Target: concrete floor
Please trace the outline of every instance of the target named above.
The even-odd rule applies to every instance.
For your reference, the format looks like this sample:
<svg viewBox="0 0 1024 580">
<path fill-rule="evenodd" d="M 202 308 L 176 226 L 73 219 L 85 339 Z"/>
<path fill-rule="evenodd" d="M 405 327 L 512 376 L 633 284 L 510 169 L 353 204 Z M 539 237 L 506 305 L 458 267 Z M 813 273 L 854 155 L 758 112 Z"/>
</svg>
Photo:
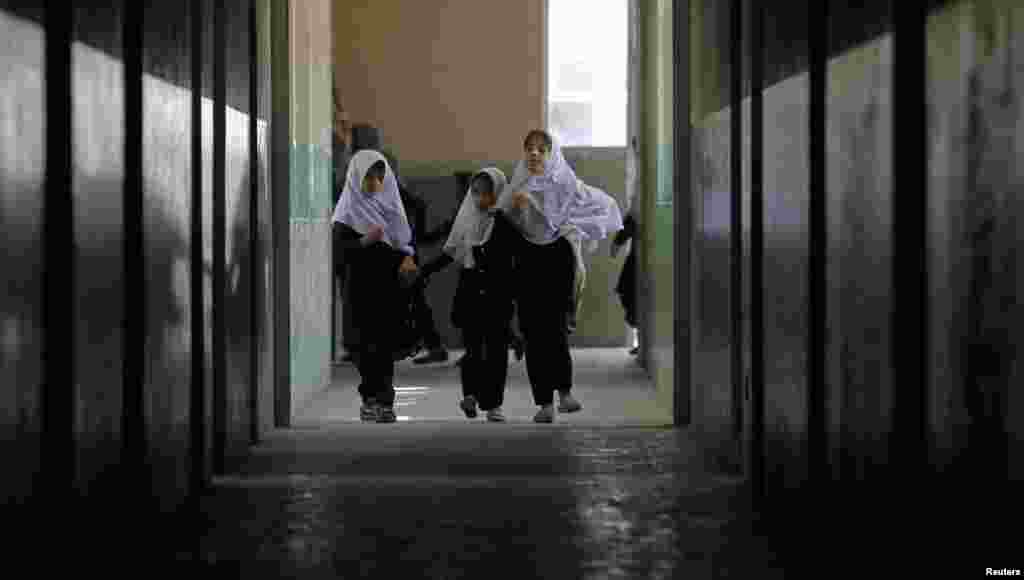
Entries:
<svg viewBox="0 0 1024 580">
<path fill-rule="evenodd" d="M 573 425 L 636 426 L 666 426 L 672 424 L 671 410 L 656 402 L 654 390 L 645 372 L 625 348 L 574 349 L 574 395 L 585 407 L 580 413 L 557 416 L 558 421 Z M 437 421 L 466 420 L 456 405 L 462 397 L 459 369 L 455 363 L 462 354 L 462 350 L 452 350 L 448 362 L 416 366 L 409 358 L 396 365 L 396 412 L 400 421 Z M 292 423 L 296 426 L 319 426 L 358 421 L 360 401 L 356 390 L 359 380 L 357 371 L 351 364 L 335 366 L 331 389 L 313 397 L 302 409 L 297 410 Z M 537 409 L 532 400 L 525 363 L 510 356 L 509 379 L 503 408 L 510 423 L 531 423 Z M 483 421 L 481 413 L 476 421 Z"/>
<path fill-rule="evenodd" d="M 88 549 L 95 559 L 112 552 L 122 562 L 133 553 L 126 542 L 157 543 L 174 551 L 173 562 L 136 553 L 145 567 L 178 578 L 200 573 L 225 578 L 541 578 L 574 579 L 635 578 L 820 578 L 861 565 L 886 578 L 894 569 L 877 564 L 908 550 L 878 534 L 893 520 L 883 519 L 865 534 L 837 521 L 793 535 L 764 535 L 754 523 L 745 482 L 705 470 L 690 432 L 668 426 L 668 415 L 653 402 L 653 392 L 642 371 L 624 349 L 575 351 L 578 394 L 585 410 L 547 425 L 535 425 L 523 363 L 513 363 L 506 408 L 511 421 L 505 425 L 465 419 L 455 406 L 460 394 L 454 351 L 450 363 L 423 367 L 402 363 L 397 376 L 401 422 L 394 424 L 360 424 L 354 368 L 336 367 L 334 385 L 299 413 L 292 429 L 273 431 L 229 477 L 216 477 L 213 488 L 200 500 L 200 520 L 170 533 L 178 540 L 158 541 L 159 529 L 140 527 L 110 539 L 108 551 Z M 927 562 L 905 558 L 899 567 L 912 570 Z"/>
<path fill-rule="evenodd" d="M 624 349 L 575 351 L 578 396 L 585 408 L 581 413 L 559 417 L 554 425 L 535 425 L 524 364 L 513 361 L 506 405 L 507 425 L 466 420 L 455 407 L 460 395 L 455 351 L 449 363 L 419 367 L 405 361 L 397 371 L 399 424 L 360 424 L 355 370 L 350 366 L 336 367 L 334 385 L 298 414 L 293 429 L 272 433 L 235 476 L 220 478 L 205 502 L 207 525 L 193 558 L 209 568 L 246 576 L 293 578 L 468 578 L 492 576 L 515 578 L 702 578 L 733 577 L 782 578 L 782 565 L 764 540 L 752 534 L 746 517 L 748 505 L 741 481 L 695 468 L 697 450 L 685 431 L 671 428 L 669 415 L 653 403 L 653 393 L 641 370 Z"/>
</svg>

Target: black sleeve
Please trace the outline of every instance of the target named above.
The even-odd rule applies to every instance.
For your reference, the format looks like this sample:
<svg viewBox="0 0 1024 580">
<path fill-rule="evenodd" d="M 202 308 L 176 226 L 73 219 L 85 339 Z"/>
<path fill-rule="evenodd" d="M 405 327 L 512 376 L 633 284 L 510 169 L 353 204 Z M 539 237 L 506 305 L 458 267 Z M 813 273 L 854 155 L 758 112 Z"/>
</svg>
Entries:
<svg viewBox="0 0 1024 580">
<path fill-rule="evenodd" d="M 522 243 L 525 243 L 525 239 L 509 218 L 505 214 L 503 210 L 494 210 L 493 213 L 495 222 L 492 237 L 496 235 L 499 237 L 501 245 L 514 252 Z"/>
<path fill-rule="evenodd" d="M 627 214 L 627 215 L 623 222 L 623 229 L 616 233 L 613 240 L 616 245 L 622 245 L 624 244 L 635 235 L 636 227 L 636 223 L 632 214 Z"/>
<path fill-rule="evenodd" d="M 345 224 L 337 222 L 332 222 L 332 229 L 335 253 L 340 255 L 343 254 L 351 256 L 360 255 L 359 252 L 370 250 L 377 250 L 386 248 L 393 258 L 400 261 L 406 256 L 406 254 L 390 246 L 381 240 L 365 247 L 362 242 L 363 235 L 357 232 L 349 226 Z"/>
<path fill-rule="evenodd" d="M 350 251 L 361 249 L 363 246 L 361 241 L 363 236 L 347 225 L 339 222 L 332 222 L 332 229 L 335 247 L 336 250 Z"/>
<path fill-rule="evenodd" d="M 446 253 L 442 252 L 439 256 L 429 262 L 420 268 L 421 275 L 428 276 L 442 270 L 454 262 L 453 258 Z"/>
</svg>

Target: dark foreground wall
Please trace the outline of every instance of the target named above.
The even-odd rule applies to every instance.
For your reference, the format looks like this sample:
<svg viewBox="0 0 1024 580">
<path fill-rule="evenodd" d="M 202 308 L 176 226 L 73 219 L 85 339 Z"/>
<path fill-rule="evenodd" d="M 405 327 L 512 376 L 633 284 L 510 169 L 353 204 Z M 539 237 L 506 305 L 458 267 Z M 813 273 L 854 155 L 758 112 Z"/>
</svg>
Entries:
<svg viewBox="0 0 1024 580">
<path fill-rule="evenodd" d="M 174 512 L 218 470 L 257 439 L 269 413 L 270 343 L 270 215 L 266 178 L 268 74 L 254 56 L 256 3 L 246 0 L 225 3 L 140 1 L 39 3 L 4 0 L 0 5 L 2 89 L 0 93 L 0 228 L 5 234 L 0 291 L 0 440 L 6 461 L 0 494 L 6 508 L 51 506 L 77 496 L 91 506 L 119 506 L 127 514 L 136 506 Z"/>
<path fill-rule="evenodd" d="M 1024 75 L 1024 10 L 1014 2 L 948 2 L 915 8 L 908 3 L 874 2 L 708 2 L 690 1 L 692 194 L 695 217 L 692 395 L 695 425 L 717 466 L 747 470 L 772 508 L 807 498 L 807 489 L 841 490 L 842 504 L 880 495 L 899 499 L 901 481 L 964 485 L 995 498 L 1005 483 L 1024 478 L 1024 410 L 1019 392 L 1024 335 L 1021 305 L 1021 189 L 1024 143 L 1020 96 Z"/>
</svg>

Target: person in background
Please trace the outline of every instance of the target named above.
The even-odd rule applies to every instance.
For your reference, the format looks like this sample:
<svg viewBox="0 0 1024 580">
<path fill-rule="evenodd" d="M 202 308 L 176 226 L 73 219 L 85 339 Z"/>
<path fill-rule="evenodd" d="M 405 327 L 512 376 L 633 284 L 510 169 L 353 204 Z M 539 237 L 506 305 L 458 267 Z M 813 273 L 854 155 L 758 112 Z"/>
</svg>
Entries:
<svg viewBox="0 0 1024 580">
<path fill-rule="evenodd" d="M 450 231 L 454 220 L 448 220 L 435 230 L 427 231 L 427 217 L 428 211 L 427 202 L 407 188 L 398 168 L 398 160 L 392 152 L 384 152 L 395 173 L 402 201 L 408 215 L 413 232 L 413 245 L 417 250 L 415 258 L 419 266 L 420 248 L 443 241 Z M 437 328 L 432 311 L 426 299 L 425 288 L 421 285 L 415 285 L 412 289 L 412 315 L 419 346 L 428 351 L 412 361 L 417 365 L 448 361 L 449 353 L 443 345 L 442 338 Z"/>
<path fill-rule="evenodd" d="M 625 311 L 625 320 L 632 333 L 631 355 L 639 354 L 639 348 L 636 343 L 637 333 L 636 290 L 636 246 L 635 241 L 631 245 L 625 261 L 615 290 Z M 631 210 L 623 221 L 623 229 L 616 233 L 612 241 L 612 257 L 617 256 L 622 247 L 636 237 L 636 221 Z"/>
<path fill-rule="evenodd" d="M 348 113 L 337 90 L 334 90 L 334 119 L 332 135 L 333 146 L 332 151 L 333 174 L 332 205 L 336 205 L 345 185 L 345 181 L 349 162 L 353 153 L 352 129 Z M 338 297 L 344 292 L 345 274 L 343 251 L 335 239 L 334 246 L 334 269 L 332 299 L 332 337 L 334 341 L 332 348 L 336 347 L 338 341 L 336 337 L 338 332 L 342 330 L 337 323 L 337 313 L 341 306 Z M 340 355 L 335 360 L 336 364 L 352 362 L 352 355 L 342 347 Z"/>
</svg>

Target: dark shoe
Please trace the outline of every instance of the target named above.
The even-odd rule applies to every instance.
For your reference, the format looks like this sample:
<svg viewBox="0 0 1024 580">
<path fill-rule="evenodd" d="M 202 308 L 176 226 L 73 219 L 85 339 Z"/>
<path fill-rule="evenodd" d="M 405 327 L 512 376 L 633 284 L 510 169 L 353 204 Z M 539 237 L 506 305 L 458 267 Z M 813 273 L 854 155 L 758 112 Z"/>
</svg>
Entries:
<svg viewBox="0 0 1024 580">
<path fill-rule="evenodd" d="M 366 422 L 374 422 L 378 420 L 380 416 L 381 408 L 376 402 L 371 399 L 364 402 L 360 408 L 360 420 Z"/>
<path fill-rule="evenodd" d="M 395 413 L 393 407 L 382 407 L 379 415 L 376 420 L 377 423 L 393 423 L 397 421 L 397 418 Z"/>
<path fill-rule="evenodd" d="M 533 418 L 533 421 L 537 423 L 553 423 L 555 416 L 554 408 L 553 405 L 543 405 Z"/>
<path fill-rule="evenodd" d="M 477 418 L 477 400 L 471 395 L 464 398 L 458 405 L 467 418 Z"/>
<path fill-rule="evenodd" d="M 639 347 L 633 347 L 629 352 L 629 354 L 635 356 L 639 354 Z"/>
<path fill-rule="evenodd" d="M 414 364 L 425 364 L 448 361 L 449 356 L 447 350 L 443 349 L 435 349 L 437 350 L 432 350 L 425 354 L 413 360 Z"/>
<path fill-rule="evenodd" d="M 416 346 L 403 349 L 397 350 L 393 353 L 393 359 L 395 362 L 399 362 L 408 358 L 414 357 L 416 355 L 420 352 L 421 348 Z"/>
<path fill-rule="evenodd" d="M 582 410 L 582 406 L 569 392 L 563 393 L 560 392 L 560 401 L 557 408 L 560 413 L 573 413 Z"/>
</svg>

